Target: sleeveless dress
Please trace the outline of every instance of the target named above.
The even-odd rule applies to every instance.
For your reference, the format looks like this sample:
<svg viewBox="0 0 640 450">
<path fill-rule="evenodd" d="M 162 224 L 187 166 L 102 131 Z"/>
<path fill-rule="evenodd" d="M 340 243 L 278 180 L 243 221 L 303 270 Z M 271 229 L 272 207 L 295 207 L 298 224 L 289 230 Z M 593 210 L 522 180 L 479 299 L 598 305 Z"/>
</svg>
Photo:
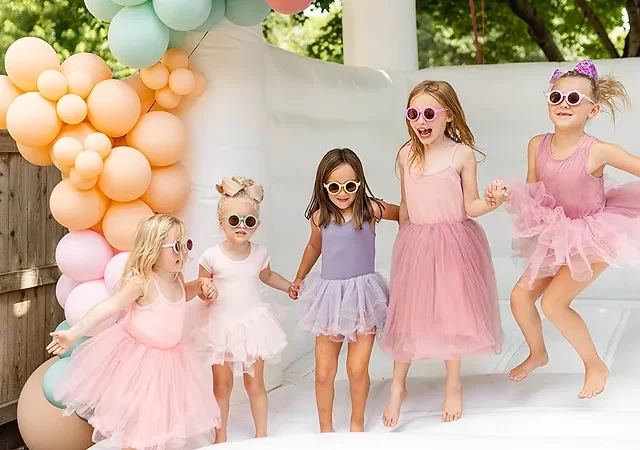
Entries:
<svg viewBox="0 0 640 450">
<path fill-rule="evenodd" d="M 263 285 L 259 278 L 260 272 L 268 266 L 270 259 L 266 248 L 252 242 L 250 253 L 245 260 L 235 261 L 226 256 L 219 245 L 205 251 L 199 263 L 212 277 L 218 291 L 218 298 L 208 307 L 208 316 L 204 317 L 194 331 L 193 336 L 198 350 L 205 353 L 209 364 L 214 365 L 230 364 L 234 374 L 238 376 L 247 373 L 253 377 L 255 362 L 260 359 L 273 363 L 277 362 L 281 353 L 287 345 L 286 336 L 270 305 L 262 302 L 260 290 Z"/>
<path fill-rule="evenodd" d="M 362 229 L 357 229 L 351 220 L 342 224 L 330 222 L 326 228 L 321 228 L 322 238 L 322 264 L 320 274 L 314 272 L 308 275 L 302 284 L 298 304 L 298 332 L 309 332 L 317 336 L 324 335 L 337 342 L 347 341 L 352 342 L 356 340 L 358 334 L 376 334 L 381 338 L 385 324 L 389 293 L 387 283 L 383 276 L 375 271 L 375 233 L 370 222 L 362 224 Z"/>
<path fill-rule="evenodd" d="M 596 137 L 587 136 L 570 156 L 561 160 L 554 158 L 551 149 L 553 134 L 547 134 L 542 139 L 536 159 L 536 172 L 538 182 L 530 184 L 519 182 L 509 182 L 512 193 L 505 203 L 505 208 L 513 214 L 514 224 L 513 248 L 515 256 L 529 261 L 522 283 L 524 288 L 531 288 L 536 279 L 555 276 L 561 266 L 567 266 L 575 280 L 580 282 L 589 281 L 594 274 L 590 265 L 599 261 L 613 266 L 618 258 L 640 267 L 640 182 L 629 183 L 606 190 L 604 177 L 596 177 L 589 173 L 586 167 L 590 148 Z"/>
<path fill-rule="evenodd" d="M 460 176 L 453 165 L 433 174 L 418 175 L 411 172 L 407 157 L 403 177 L 409 222 L 402 225 L 395 241 L 392 255 L 390 303 L 382 349 L 397 362 L 412 363 L 430 359 L 457 360 L 466 355 L 500 353 L 503 340 L 495 275 L 488 241 L 482 227 L 473 220 L 469 219 L 465 210 Z"/>
<path fill-rule="evenodd" d="M 208 433 L 220 425 L 220 412 L 203 369 L 199 364 L 196 355 L 181 341 L 186 305 L 184 290 L 180 301 L 172 302 L 165 299 L 154 279 L 157 297 L 153 303 L 143 306 L 134 303 L 123 320 L 80 345 L 73 353 L 67 371 L 66 381 L 57 388 L 55 394 L 66 406 L 65 415 L 76 413 L 94 427 L 93 442 L 105 441 L 111 447 L 162 450 L 182 447 L 188 437 Z"/>
</svg>

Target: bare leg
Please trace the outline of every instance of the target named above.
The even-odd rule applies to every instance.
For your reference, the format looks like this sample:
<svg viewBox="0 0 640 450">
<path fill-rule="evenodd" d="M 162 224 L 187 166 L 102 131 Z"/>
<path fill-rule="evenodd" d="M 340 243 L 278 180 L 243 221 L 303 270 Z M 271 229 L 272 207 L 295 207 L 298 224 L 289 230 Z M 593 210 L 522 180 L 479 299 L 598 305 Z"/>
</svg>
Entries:
<svg viewBox="0 0 640 450">
<path fill-rule="evenodd" d="M 356 341 L 348 344 L 347 369 L 352 407 L 352 411 L 350 425 L 350 432 L 364 432 L 365 409 L 370 387 L 369 364 L 375 338 L 375 334 L 368 334 L 366 335 L 358 335 Z"/>
<path fill-rule="evenodd" d="M 216 429 L 214 444 L 226 442 L 227 440 L 227 426 L 228 422 L 230 398 L 233 386 L 233 373 L 229 364 L 217 365 L 212 366 L 213 378 L 213 387 L 214 395 L 221 411 L 221 423 L 220 428 Z"/>
<path fill-rule="evenodd" d="M 559 330 L 577 352 L 583 361 L 585 369 L 585 379 L 583 387 L 577 397 L 582 398 L 591 398 L 600 394 L 604 389 L 610 371 L 598 354 L 592 339 L 585 323 L 579 314 L 574 310 L 570 306 L 575 297 L 594 281 L 608 266 L 604 263 L 592 264 L 593 276 L 588 282 L 578 282 L 574 280 L 568 267 L 562 267 L 544 293 L 542 300 L 542 310 L 545 315 Z"/>
<path fill-rule="evenodd" d="M 339 354 L 343 343 L 330 340 L 327 336 L 319 335 L 316 339 L 315 355 L 316 359 L 315 376 L 315 382 L 316 400 L 319 420 L 320 432 L 334 432 L 333 421 L 334 385 L 337 371 Z"/>
<path fill-rule="evenodd" d="M 397 424 L 399 419 L 401 406 L 407 395 L 406 383 L 408 371 L 410 367 L 410 363 L 406 363 L 394 362 L 393 374 L 393 378 L 391 387 L 389 400 L 384 410 L 382 420 L 385 427 L 395 427 Z"/>
<path fill-rule="evenodd" d="M 264 360 L 258 360 L 254 365 L 254 377 L 244 373 L 244 383 L 246 391 L 248 395 L 256 432 L 255 438 L 267 437 L 268 401 L 264 381 Z"/>
<path fill-rule="evenodd" d="M 448 422 L 454 421 L 459 419 L 462 413 L 462 387 L 460 377 L 461 360 L 445 360 L 446 373 L 445 394 L 444 406 L 442 412 L 442 420 Z"/>
<path fill-rule="evenodd" d="M 511 370 L 509 374 L 509 378 L 514 381 L 520 381 L 527 377 L 529 373 L 539 367 L 546 365 L 548 361 L 548 356 L 543 336 L 541 319 L 535 304 L 553 278 L 544 278 L 535 280 L 532 291 L 516 285 L 511 293 L 510 302 L 512 313 L 522 332 L 529 348 L 529 355 L 522 363 Z M 521 277 L 518 283 L 522 281 Z"/>
</svg>

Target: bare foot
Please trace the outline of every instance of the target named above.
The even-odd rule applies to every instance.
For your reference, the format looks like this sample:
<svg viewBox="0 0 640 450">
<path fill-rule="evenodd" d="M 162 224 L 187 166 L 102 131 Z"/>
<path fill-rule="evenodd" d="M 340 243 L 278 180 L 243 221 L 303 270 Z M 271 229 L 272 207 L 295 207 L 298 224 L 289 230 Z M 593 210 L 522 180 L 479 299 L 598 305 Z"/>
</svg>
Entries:
<svg viewBox="0 0 640 450">
<path fill-rule="evenodd" d="M 217 429 L 215 433 L 214 444 L 218 444 L 227 442 L 227 437 L 226 432 L 222 432 L 218 430 Z"/>
<path fill-rule="evenodd" d="M 462 387 L 460 382 L 456 380 L 455 382 L 447 382 L 445 388 L 445 397 L 444 406 L 442 412 L 442 420 L 446 422 L 454 421 L 459 419 L 462 413 Z"/>
<path fill-rule="evenodd" d="M 397 425 L 399 418 L 401 406 L 407 395 L 406 387 L 403 385 L 396 385 L 392 384 L 390 391 L 390 397 L 383 413 L 382 421 L 385 427 L 394 427 Z"/>
<path fill-rule="evenodd" d="M 519 365 L 512 369 L 509 374 L 509 378 L 513 381 L 521 381 L 527 377 L 532 371 L 539 367 L 545 366 L 548 362 L 548 355 L 545 351 L 545 353 L 539 356 L 535 356 L 531 354 Z"/>
<path fill-rule="evenodd" d="M 603 392 L 610 372 L 607 366 L 602 361 L 602 365 L 591 368 L 586 368 L 585 373 L 585 379 L 583 387 L 581 391 L 578 395 L 579 398 L 584 399 L 589 399 L 595 397 Z"/>
<path fill-rule="evenodd" d="M 320 433 L 332 433 L 336 431 L 332 428 L 328 429 L 322 429 L 321 428 Z"/>
<path fill-rule="evenodd" d="M 364 432 L 364 420 L 353 420 L 352 418 L 350 425 L 350 432 Z"/>
</svg>

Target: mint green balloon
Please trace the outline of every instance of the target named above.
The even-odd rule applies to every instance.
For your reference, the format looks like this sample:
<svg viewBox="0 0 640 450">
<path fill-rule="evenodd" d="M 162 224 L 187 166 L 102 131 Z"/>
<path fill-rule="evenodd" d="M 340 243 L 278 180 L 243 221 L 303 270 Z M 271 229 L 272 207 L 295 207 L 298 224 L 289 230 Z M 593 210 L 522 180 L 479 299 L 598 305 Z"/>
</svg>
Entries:
<svg viewBox="0 0 640 450">
<path fill-rule="evenodd" d="M 211 11 L 212 4 L 211 0 L 153 0 L 153 6 L 157 16 L 163 23 L 173 30 L 182 31 L 187 31 L 192 30 L 201 25 L 207 18 Z"/>
<path fill-rule="evenodd" d="M 109 0 L 84 0 L 85 6 L 88 11 L 97 19 L 106 22 L 110 22 L 118 11 L 124 7 Z"/>
<path fill-rule="evenodd" d="M 134 6 L 139 5 L 148 1 L 149 0 L 113 0 L 113 2 L 123 6 Z"/>
<path fill-rule="evenodd" d="M 67 406 L 59 399 L 56 399 L 54 395 L 55 389 L 62 381 L 63 383 L 66 376 L 67 368 L 71 360 L 68 357 L 57 361 L 48 368 L 43 377 L 42 386 L 43 394 L 50 404 L 57 408 L 63 409 Z"/>
<path fill-rule="evenodd" d="M 272 9 L 266 4 L 265 0 L 225 0 L 226 4 L 226 8 L 225 15 L 229 21 L 237 25 L 246 27 L 260 24 L 267 16 Z"/>
<path fill-rule="evenodd" d="M 221 21 L 224 18 L 226 9 L 225 0 L 212 0 L 212 7 L 209 16 L 202 25 L 201 25 L 192 31 L 202 32 L 211 30 L 217 26 Z"/>
<path fill-rule="evenodd" d="M 70 329 L 70 325 L 68 324 L 67 320 L 65 320 L 59 324 L 56 328 L 55 330 L 56 332 L 69 330 Z"/>
<path fill-rule="evenodd" d="M 108 33 L 108 41 L 111 52 L 120 63 L 131 68 L 140 69 L 153 65 L 161 59 L 168 47 L 170 34 L 170 30 L 156 15 L 151 1 L 137 6 L 130 6 L 122 8 L 115 16 L 110 25 Z"/>
<path fill-rule="evenodd" d="M 171 30 L 170 31 L 169 48 L 181 48 L 184 42 L 184 32 L 181 31 Z"/>
</svg>

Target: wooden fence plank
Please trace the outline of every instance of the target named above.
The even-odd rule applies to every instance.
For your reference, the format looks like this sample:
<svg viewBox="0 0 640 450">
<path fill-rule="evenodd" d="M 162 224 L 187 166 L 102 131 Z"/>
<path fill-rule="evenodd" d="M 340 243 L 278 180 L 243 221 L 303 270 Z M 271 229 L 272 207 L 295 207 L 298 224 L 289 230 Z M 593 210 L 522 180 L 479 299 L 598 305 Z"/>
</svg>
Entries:
<svg viewBox="0 0 640 450">
<path fill-rule="evenodd" d="M 61 274 L 60 269 L 56 266 L 42 267 L 10 272 L 0 274 L 0 293 L 5 293 L 38 287 L 56 283 Z"/>
<path fill-rule="evenodd" d="M 19 153 L 15 141 L 12 139 L 7 130 L 0 130 L 0 153 Z"/>
</svg>

